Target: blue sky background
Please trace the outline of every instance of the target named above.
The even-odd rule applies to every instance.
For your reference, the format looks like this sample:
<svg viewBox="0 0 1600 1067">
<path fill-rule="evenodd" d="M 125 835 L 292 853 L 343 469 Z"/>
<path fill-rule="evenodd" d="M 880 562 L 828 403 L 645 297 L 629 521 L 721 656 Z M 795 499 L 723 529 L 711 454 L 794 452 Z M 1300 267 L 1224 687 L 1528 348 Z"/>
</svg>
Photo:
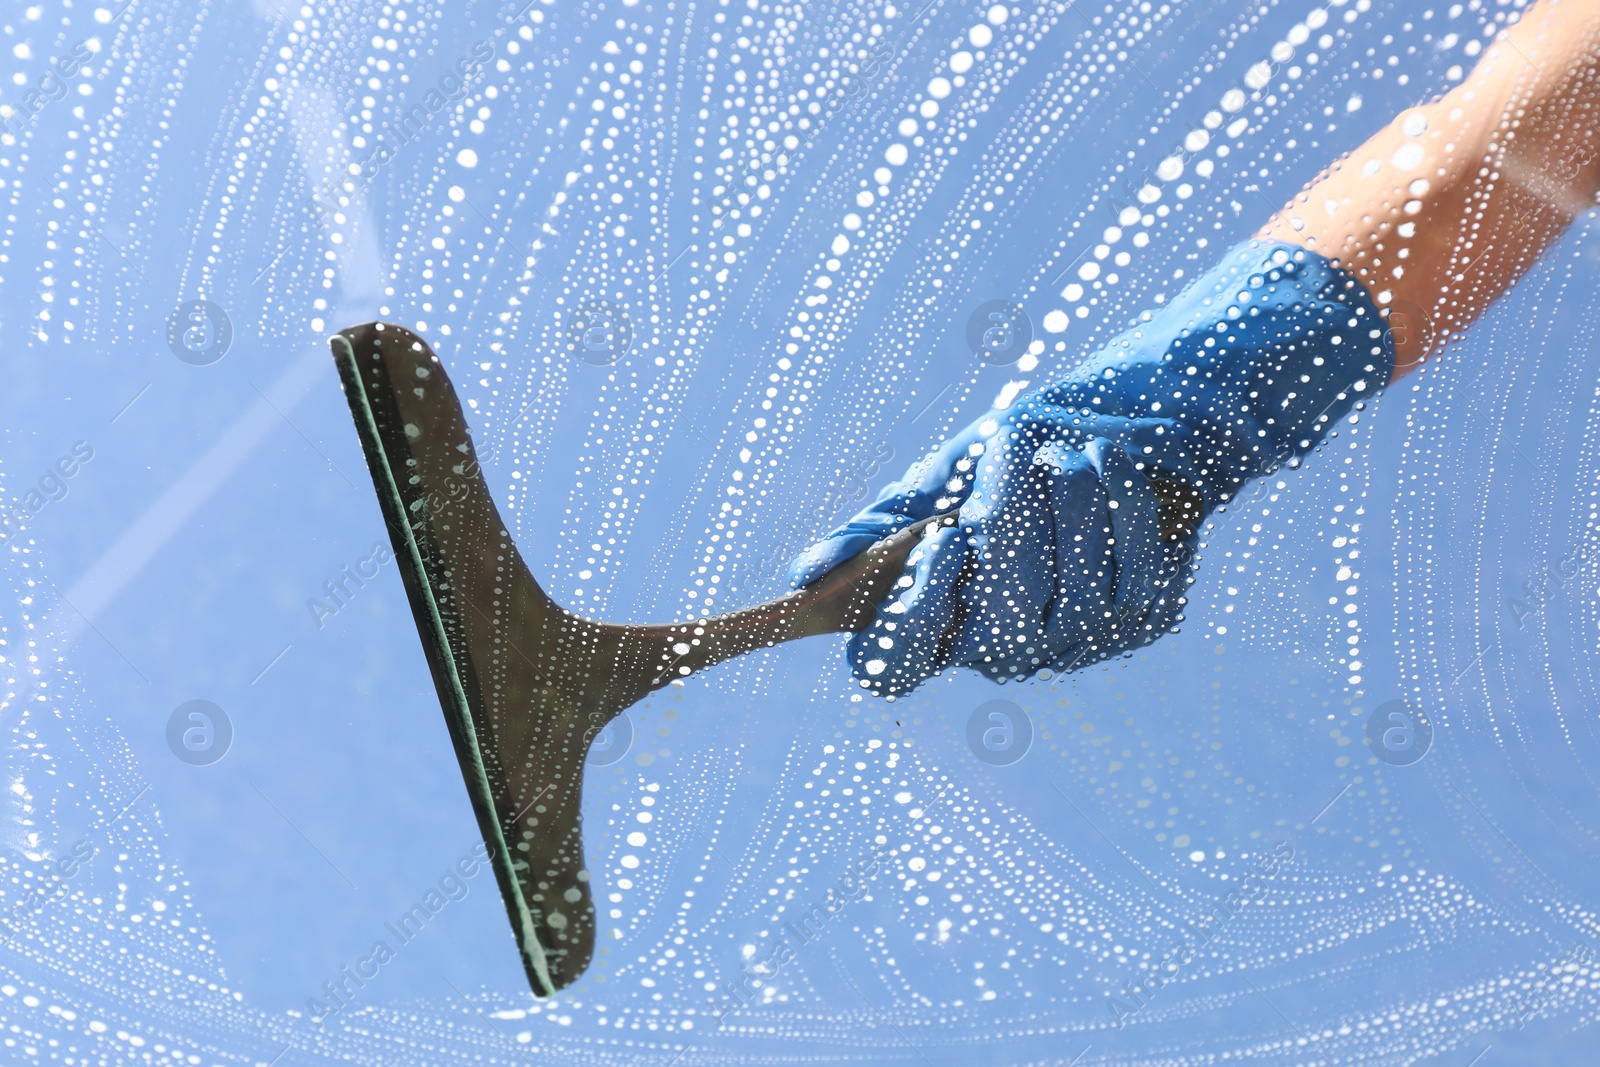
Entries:
<svg viewBox="0 0 1600 1067">
<path fill-rule="evenodd" d="M 586 980 L 549 1003 L 528 996 L 493 883 L 481 874 L 339 1014 L 317 1026 L 304 1007 L 478 840 L 400 583 L 391 564 L 319 628 L 307 602 L 385 537 L 325 338 L 376 316 L 424 327 L 472 408 L 478 451 L 532 568 L 560 600 L 610 620 L 656 620 L 745 604 L 777 593 L 785 561 L 1013 383 L 1060 374 L 1251 231 L 1317 171 L 1402 109 L 1443 89 L 1511 6 L 1242 4 L 1040 8 L 613 4 L 306 9 L 136 3 L 6 10 L 3 103 L 17 107 L 72 44 L 94 38 L 93 60 L 1 150 L 4 497 L 14 507 L 78 441 L 94 450 L 57 498 L 8 529 L 6 902 L 18 931 L 0 949 L 0 1015 L 25 1035 L 15 1061 L 165 1048 L 209 1062 L 738 1062 L 806 1057 L 863 1063 L 1133 1062 L 1247 1053 L 1261 1062 L 1466 1062 L 1486 1046 L 1503 1062 L 1555 1062 L 1591 1045 L 1596 795 L 1592 778 L 1600 545 L 1595 525 L 1593 292 L 1600 270 L 1587 215 L 1518 290 L 1428 372 L 1385 395 L 1307 461 L 1213 521 L 1184 631 L 1109 667 L 1003 689 L 957 675 L 899 702 L 855 701 L 838 640 L 819 639 L 730 663 L 632 708 L 633 747 L 585 778 L 587 845 L 603 911 L 602 955 Z M 1262 907 L 1228 923 L 1217 948 L 1113 1030 L 1108 1002 L 1280 844 L 1295 853 Z M 496 56 L 330 219 L 306 202 L 339 162 L 365 157 L 359 130 L 420 100 L 480 40 Z M 899 854 L 775 979 L 773 999 L 716 1020 L 743 965 L 788 936 L 784 922 L 887 847 Z M 1042 345 L 1028 366 L 985 367 L 961 342 L 971 308 L 1001 296 L 1021 302 Z M 628 307 L 636 345 L 614 368 L 587 365 L 563 349 L 562 315 L 600 295 Z M 770 139 L 748 135 L 849 47 L 871 44 L 843 106 Z M 1015 701 L 1034 724 L 1034 748 L 1009 768 L 981 764 L 964 743 L 971 710 L 997 696 Z M 1402 698 L 1434 723 L 1433 752 L 1411 768 L 1380 764 L 1364 740 L 1368 714 Z M 182 363 L 166 345 L 168 314 L 197 297 L 225 308 L 235 339 L 214 365 Z M 167 748 L 168 716 L 194 698 L 223 707 L 235 738 L 219 763 L 191 767 Z M 1100 289 L 1070 300 L 1063 289 L 1143 187 L 1157 192 L 1109 253 Z M 751 534 L 710 584 L 706 546 L 727 500 Z M 1193 129 L 1216 130 L 1173 179 L 1157 171 Z M 781 442 L 761 401 L 779 380 L 793 428 Z M 749 234 L 710 229 L 711 206 L 742 207 Z M 749 75 L 777 56 L 779 88 L 758 99 Z M 844 762 L 861 794 L 816 796 Z M 633 56 L 650 65 L 626 86 L 602 68 Z M 984 56 L 945 96 L 956 52 Z M 59 864 L 80 841 L 95 855 L 68 877 Z M 810 388 L 779 361 L 817 356 Z M 1272 50 L 1311 20 L 1319 24 L 1280 61 Z M 823 266 L 841 236 L 852 244 L 844 271 Z M 615 554 L 588 563 L 601 522 Z"/>
</svg>

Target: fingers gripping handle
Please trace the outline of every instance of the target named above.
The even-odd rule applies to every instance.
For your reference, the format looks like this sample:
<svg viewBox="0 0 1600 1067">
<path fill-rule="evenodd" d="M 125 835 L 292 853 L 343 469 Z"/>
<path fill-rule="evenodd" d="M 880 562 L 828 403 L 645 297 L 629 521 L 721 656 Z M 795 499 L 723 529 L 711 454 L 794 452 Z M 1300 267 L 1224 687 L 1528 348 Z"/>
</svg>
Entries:
<svg viewBox="0 0 1600 1067">
<path fill-rule="evenodd" d="M 790 570 L 794 584 L 804 585 L 883 535 L 937 511 L 960 507 L 958 525 L 928 532 L 872 624 L 850 644 L 851 669 L 865 689 L 890 695 L 907 691 L 951 665 L 970 666 L 997 680 L 1029 676 L 1044 668 L 1073 670 L 1151 642 L 1179 621 L 1200 521 L 1247 482 L 1312 449 L 1361 396 L 1373 396 L 1393 373 L 1393 341 L 1371 295 L 1351 275 L 1315 252 L 1288 243 L 1243 243 L 1169 303 L 1092 355 L 1061 381 L 1020 397 L 1010 409 L 990 412 L 926 457 L 861 513 L 802 555 Z M 1162 499 L 1173 501 L 1179 519 L 1163 523 Z"/>
</svg>

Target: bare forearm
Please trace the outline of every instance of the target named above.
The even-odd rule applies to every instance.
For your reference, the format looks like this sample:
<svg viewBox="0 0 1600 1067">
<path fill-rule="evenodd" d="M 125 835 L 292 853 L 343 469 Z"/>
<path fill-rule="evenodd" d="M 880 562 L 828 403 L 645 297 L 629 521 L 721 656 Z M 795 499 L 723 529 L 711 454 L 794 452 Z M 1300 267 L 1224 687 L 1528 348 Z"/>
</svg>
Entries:
<svg viewBox="0 0 1600 1067">
<path fill-rule="evenodd" d="M 1260 236 L 1302 243 L 1340 261 L 1366 284 L 1380 304 L 1395 309 L 1396 378 L 1417 366 L 1432 351 L 1466 328 L 1528 269 L 1600 190 L 1600 0 L 1542 0 L 1494 42 L 1466 81 L 1435 102 L 1406 111 L 1316 181 L 1270 221 Z"/>
</svg>

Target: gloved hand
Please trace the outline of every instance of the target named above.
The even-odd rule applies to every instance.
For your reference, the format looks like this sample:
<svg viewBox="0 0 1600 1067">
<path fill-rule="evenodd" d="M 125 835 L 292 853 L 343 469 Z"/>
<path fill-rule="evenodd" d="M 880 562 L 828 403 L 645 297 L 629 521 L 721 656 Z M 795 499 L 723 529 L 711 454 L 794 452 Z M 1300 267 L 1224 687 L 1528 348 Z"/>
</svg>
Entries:
<svg viewBox="0 0 1600 1067">
<path fill-rule="evenodd" d="M 893 592 L 849 646 L 850 667 L 864 688 L 883 694 L 905 693 L 948 666 L 972 666 L 997 681 L 1032 676 L 1044 667 L 1067 672 L 1150 643 L 1180 620 L 1200 520 L 1247 482 L 1312 449 L 1352 405 L 1388 383 L 1394 360 L 1392 337 L 1363 284 L 1316 252 L 1287 243 L 1247 241 L 1231 250 L 1220 264 L 1054 384 L 1023 395 L 1009 409 L 992 411 L 919 462 L 853 519 L 802 554 L 790 567 L 791 584 L 801 588 L 873 543 L 924 517 L 959 509 L 955 525 L 929 527 Z M 1162 539 L 1159 496 L 1151 479 L 1181 483 L 1199 504 L 1182 533 Z"/>
</svg>

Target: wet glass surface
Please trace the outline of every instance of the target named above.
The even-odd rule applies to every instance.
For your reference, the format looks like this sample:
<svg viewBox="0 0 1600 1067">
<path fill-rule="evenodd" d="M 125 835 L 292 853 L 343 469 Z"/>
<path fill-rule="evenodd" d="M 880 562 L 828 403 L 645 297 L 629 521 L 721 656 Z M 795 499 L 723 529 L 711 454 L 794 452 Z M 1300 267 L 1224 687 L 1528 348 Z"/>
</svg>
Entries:
<svg viewBox="0 0 1600 1067">
<path fill-rule="evenodd" d="M 0 1015 L 5 1063 L 1182 1063 L 1572 1063 L 1595 1046 L 1596 697 L 1600 594 L 1593 305 L 1600 253 L 1586 212 L 1514 290 L 1428 368 L 1356 406 L 1303 462 L 1283 465 L 1207 518 L 1179 632 L 1095 667 L 998 686 L 969 671 L 947 672 L 892 702 L 863 690 L 836 634 L 760 649 L 655 688 L 593 738 L 582 768 L 585 884 L 594 904 L 594 958 L 551 998 L 532 996 L 327 338 L 375 318 L 415 329 L 455 383 L 486 483 L 530 572 L 558 605 L 606 623 L 688 623 L 783 595 L 789 563 L 952 433 L 1070 369 L 1213 265 L 1322 170 L 1405 109 L 1454 86 L 1519 9 L 1501 4 L 1019 5 L 626 2 L 300 7 L 281 0 L 208 7 L 139 0 L 126 5 L 14 6 L 7 11 L 0 117 L 0 325 L 7 347 L 3 454 L 5 845 L 0 852 Z"/>
</svg>

